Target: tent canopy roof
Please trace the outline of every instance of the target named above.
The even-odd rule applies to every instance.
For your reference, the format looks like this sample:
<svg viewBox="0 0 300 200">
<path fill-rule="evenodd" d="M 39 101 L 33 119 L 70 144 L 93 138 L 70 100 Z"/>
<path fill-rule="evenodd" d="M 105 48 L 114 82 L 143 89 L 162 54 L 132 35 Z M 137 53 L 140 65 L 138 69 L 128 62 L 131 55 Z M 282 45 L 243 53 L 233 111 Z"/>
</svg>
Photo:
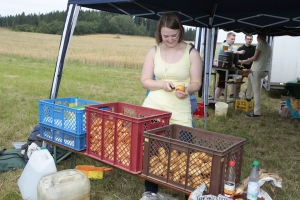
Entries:
<svg viewBox="0 0 300 200">
<path fill-rule="evenodd" d="M 217 27 L 226 31 L 231 31 L 256 34 L 261 33 L 271 36 L 289 35 L 294 36 L 300 35 L 300 16 L 299 8 L 300 4 L 300 0 L 253 0 L 249 1 L 235 0 L 187 0 L 183 1 L 175 0 L 69 0 L 68 4 L 77 4 L 83 7 L 110 12 L 114 13 L 125 14 L 157 20 L 163 12 L 174 12 L 179 16 L 183 24 L 186 25 L 198 27 Z"/>
</svg>

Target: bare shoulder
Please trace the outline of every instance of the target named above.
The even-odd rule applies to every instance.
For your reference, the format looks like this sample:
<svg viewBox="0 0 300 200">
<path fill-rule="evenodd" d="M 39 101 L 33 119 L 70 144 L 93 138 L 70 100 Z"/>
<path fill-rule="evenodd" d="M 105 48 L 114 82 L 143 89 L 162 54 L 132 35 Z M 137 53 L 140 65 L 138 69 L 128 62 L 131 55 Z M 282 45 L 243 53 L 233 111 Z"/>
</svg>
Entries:
<svg viewBox="0 0 300 200">
<path fill-rule="evenodd" d="M 148 53 L 155 53 L 157 50 L 157 46 L 155 46 L 157 45 L 153 46 L 149 49 Z"/>
<path fill-rule="evenodd" d="M 200 54 L 194 47 L 190 52 L 190 56 L 193 57 L 199 57 L 200 59 Z"/>
<path fill-rule="evenodd" d="M 157 46 L 153 46 L 148 50 L 146 58 L 147 57 L 150 57 L 148 58 L 153 57 L 154 57 L 157 50 Z"/>
</svg>

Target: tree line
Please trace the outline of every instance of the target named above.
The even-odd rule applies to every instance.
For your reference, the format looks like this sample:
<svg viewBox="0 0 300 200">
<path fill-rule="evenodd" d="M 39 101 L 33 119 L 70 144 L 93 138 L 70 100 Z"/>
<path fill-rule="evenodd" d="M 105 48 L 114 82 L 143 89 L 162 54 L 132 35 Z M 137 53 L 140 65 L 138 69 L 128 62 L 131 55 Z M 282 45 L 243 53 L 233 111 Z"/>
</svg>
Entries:
<svg viewBox="0 0 300 200">
<path fill-rule="evenodd" d="M 81 10 L 79 14 L 76 26 L 74 30 L 74 35 L 97 34 L 118 34 L 133 35 L 155 37 L 155 32 L 157 24 L 156 20 L 147 19 L 139 17 L 134 17 L 126 15 L 116 14 L 103 11 L 87 10 Z M 25 13 L 14 15 L 16 16 L 0 16 L 0 26 L 8 28 L 16 31 L 33 32 L 51 34 L 62 34 L 64 24 L 66 15 L 66 11 L 55 11 L 50 13 L 42 14 L 31 14 L 25 15 Z M 190 28 L 186 28 L 184 40 L 193 41 L 195 38 L 195 29 Z"/>
</svg>

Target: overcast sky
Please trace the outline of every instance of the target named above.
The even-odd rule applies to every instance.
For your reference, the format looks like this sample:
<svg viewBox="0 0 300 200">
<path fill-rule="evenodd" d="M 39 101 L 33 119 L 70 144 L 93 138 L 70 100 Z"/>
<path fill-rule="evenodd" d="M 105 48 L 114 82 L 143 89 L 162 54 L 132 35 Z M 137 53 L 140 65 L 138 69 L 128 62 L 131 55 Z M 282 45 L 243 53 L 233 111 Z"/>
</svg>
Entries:
<svg viewBox="0 0 300 200">
<path fill-rule="evenodd" d="M 67 8 L 67 4 L 68 0 L 0 0 L 0 15 L 3 16 L 13 15 L 25 13 L 25 15 L 32 14 L 37 14 L 48 13 L 54 11 L 65 11 Z M 218 38 L 218 42 L 221 42 L 226 39 L 226 34 L 228 33 L 220 29 Z M 244 43 L 244 34 L 241 33 L 237 33 L 236 39 L 235 43 Z M 257 43 L 256 42 L 256 37 L 254 37 L 253 44 Z"/>
<path fill-rule="evenodd" d="M 13 15 L 20 14 L 25 11 L 25 15 L 33 13 L 37 14 L 42 13 L 48 13 L 54 11 L 63 11 L 67 9 L 67 4 L 68 0 L 0 0 L 0 12 L 1 16 Z"/>
</svg>

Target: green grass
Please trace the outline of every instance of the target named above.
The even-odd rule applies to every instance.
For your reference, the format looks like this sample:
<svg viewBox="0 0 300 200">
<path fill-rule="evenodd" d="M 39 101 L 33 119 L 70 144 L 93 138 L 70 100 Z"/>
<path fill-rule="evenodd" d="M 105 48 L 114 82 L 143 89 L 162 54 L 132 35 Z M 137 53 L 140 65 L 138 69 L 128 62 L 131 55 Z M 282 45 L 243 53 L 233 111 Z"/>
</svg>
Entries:
<svg viewBox="0 0 300 200">
<path fill-rule="evenodd" d="M 282 91 L 269 92 L 262 90 L 262 117 L 254 119 L 244 117 L 244 112 L 234 110 L 230 104 L 227 117 L 216 117 L 213 110 L 209 110 L 210 115 L 207 121 L 207 129 L 214 132 L 246 138 L 243 161 L 242 178 L 249 176 L 252 160 L 257 159 L 260 163 L 261 167 L 271 173 L 276 173 L 283 179 L 281 188 L 276 188 L 272 191 L 271 185 L 266 183 L 263 188 L 275 200 L 300 199 L 299 191 L 300 169 L 300 139 L 299 135 L 300 131 L 299 119 L 291 119 L 281 118 L 278 113 L 278 108 Z M 11 150 L 13 141 L 26 141 L 29 135 L 38 121 L 38 101 L 42 99 L 48 99 L 50 92 L 55 65 L 55 61 L 14 56 L 7 54 L 0 54 L 0 103 L 1 107 L 0 124 L 0 149 L 6 148 Z M 83 64 L 73 61 L 66 61 L 62 79 L 59 90 L 58 97 L 68 97 L 78 95 L 80 98 L 104 102 L 114 102 L 118 101 L 141 105 L 145 97 L 145 91 L 141 86 L 139 81 L 141 69 L 128 69 L 121 67 L 103 67 L 92 64 Z M 135 200 L 140 198 L 144 189 L 143 180 L 135 176 L 117 169 L 112 173 L 106 173 L 103 180 L 91 180 L 91 199 L 116 200 L 114 199 Z M 0 200 L 7 200 L 22 199 L 17 185 L 17 181 L 23 170 L 16 170 L 0 174 Z M 103 164 L 82 156 L 77 156 L 77 164 L 91 164 L 97 166 L 103 166 Z M 58 171 L 70 168 L 70 158 L 57 164 Z M 168 189 L 161 187 L 161 192 L 171 194 L 179 199 L 183 199 L 183 195 Z M 203 130 L 204 124 L 203 119 L 196 119 L 197 127 Z"/>
</svg>

